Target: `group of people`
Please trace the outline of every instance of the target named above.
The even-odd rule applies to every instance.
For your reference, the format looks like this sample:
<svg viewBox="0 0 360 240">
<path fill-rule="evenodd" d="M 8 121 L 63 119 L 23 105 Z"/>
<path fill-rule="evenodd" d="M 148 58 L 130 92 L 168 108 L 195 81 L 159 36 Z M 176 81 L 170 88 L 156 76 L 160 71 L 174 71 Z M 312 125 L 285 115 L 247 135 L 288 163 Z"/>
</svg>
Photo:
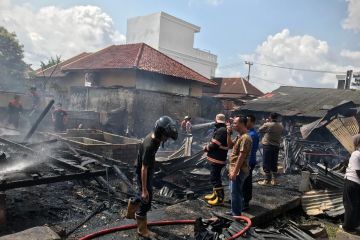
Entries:
<svg viewBox="0 0 360 240">
<path fill-rule="evenodd" d="M 8 106 L 8 116 L 7 120 L 9 125 L 12 125 L 16 129 L 18 129 L 20 124 L 20 120 L 24 111 L 21 101 L 20 95 L 15 95 L 14 98 L 9 101 Z M 68 117 L 68 113 L 63 108 L 61 103 L 57 103 L 55 108 L 52 113 L 52 119 L 54 126 L 54 131 L 58 132 L 62 132 L 66 130 L 66 125 Z M 37 92 L 36 87 L 30 87 L 30 93 L 32 101 L 32 105 L 27 119 L 35 120 L 36 117 L 40 114 L 41 100 L 40 96 Z"/>
<path fill-rule="evenodd" d="M 225 198 L 224 189 L 222 185 L 221 174 L 223 167 L 227 165 L 228 150 L 232 149 L 229 161 L 229 175 L 231 195 L 231 215 L 239 216 L 244 208 L 249 206 L 249 203 L 252 197 L 252 171 L 257 163 L 256 158 L 259 142 L 259 137 L 254 128 L 255 124 L 255 117 L 251 115 L 245 116 L 238 116 L 233 119 L 232 125 L 226 122 L 225 114 L 217 114 L 215 120 L 215 128 L 212 139 L 203 149 L 207 154 L 207 159 L 211 166 L 211 177 L 210 181 L 213 187 L 213 192 L 205 197 L 210 205 L 219 205 L 223 203 Z M 130 219 L 137 219 L 138 235 L 148 238 L 153 238 L 156 234 L 150 231 L 147 226 L 147 213 L 151 207 L 151 202 L 153 195 L 153 179 L 155 160 L 155 155 L 161 145 L 169 139 L 177 140 L 178 134 L 175 121 L 166 115 L 156 121 L 154 129 L 151 133 L 147 135 L 140 146 L 136 164 L 136 176 L 138 193 L 135 198 L 129 199 L 126 217 Z M 277 114 L 271 114 L 269 122 L 264 124 L 259 130 L 263 135 L 263 145 L 271 145 L 263 151 L 270 151 L 264 154 L 267 157 L 264 170 L 271 177 L 260 184 L 267 185 L 276 184 L 277 156 L 275 154 L 279 152 L 279 144 L 280 140 L 276 137 L 281 136 L 282 128 L 281 124 L 277 123 Z M 236 131 L 237 135 L 233 140 L 232 133 Z M 184 125 L 186 130 L 186 122 L 190 120 L 187 118 Z"/>
<path fill-rule="evenodd" d="M 252 173 L 257 163 L 256 156 L 259 146 L 259 135 L 254 128 L 256 119 L 253 115 L 239 116 L 233 118 L 233 122 L 225 122 L 225 114 L 217 114 L 215 120 L 215 128 L 211 142 L 204 147 L 204 151 L 207 152 L 207 159 L 211 166 L 211 183 L 213 187 L 213 192 L 205 196 L 207 203 L 211 205 L 222 205 L 224 202 L 224 189 L 222 185 L 221 174 L 222 170 L 227 163 L 228 150 L 232 149 L 229 159 L 228 169 L 230 184 L 230 191 L 231 211 L 227 213 L 234 216 L 241 216 L 241 212 L 249 208 L 249 203 L 252 198 Z M 263 154 L 263 169 L 266 176 L 265 180 L 257 182 L 261 185 L 277 185 L 276 178 L 279 147 L 283 129 L 282 125 L 277 121 L 278 115 L 275 113 L 271 113 L 269 119 L 259 128 L 259 132 L 262 136 Z M 233 132 L 236 132 L 236 137 L 232 138 Z"/>
</svg>

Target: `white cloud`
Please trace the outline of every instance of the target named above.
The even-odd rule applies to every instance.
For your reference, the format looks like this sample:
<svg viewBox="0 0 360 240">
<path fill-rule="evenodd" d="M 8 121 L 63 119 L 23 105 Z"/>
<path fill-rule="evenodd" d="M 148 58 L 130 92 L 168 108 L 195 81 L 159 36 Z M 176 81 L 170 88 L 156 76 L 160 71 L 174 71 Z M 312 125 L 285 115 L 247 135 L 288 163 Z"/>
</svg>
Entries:
<svg viewBox="0 0 360 240">
<path fill-rule="evenodd" d="M 225 1 L 223 0 L 207 0 L 207 3 L 214 6 L 217 6 L 223 3 Z"/>
<path fill-rule="evenodd" d="M 25 54 L 25 61 L 39 67 L 39 61 L 45 61 L 52 56 L 61 55 L 62 59 L 66 59 L 84 51 L 89 52 L 97 50 L 111 44 L 125 43 L 125 36 L 115 29 L 112 18 L 96 6 L 76 6 L 68 8 L 61 8 L 53 6 L 44 7 L 37 10 L 33 9 L 29 4 L 17 5 L 13 4 L 8 0 L 0 0 L 0 24 L 10 31 L 14 31 L 17 34 L 20 41 L 24 46 Z"/>
<path fill-rule="evenodd" d="M 344 21 L 342 25 L 343 28 L 348 30 L 352 30 L 356 32 L 359 32 L 360 30 L 360 1 L 358 0 L 347 0 L 348 4 L 348 8 L 347 11 L 348 15 L 346 19 Z"/>
<path fill-rule="evenodd" d="M 360 63 L 360 51 L 352 51 L 345 49 L 341 51 L 340 55 L 346 58 L 348 58 L 354 60 L 358 60 Z"/>
<path fill-rule="evenodd" d="M 335 87 L 337 83 L 335 74 L 322 73 L 318 73 L 286 69 L 265 66 L 255 63 L 261 63 L 292 68 L 308 69 L 321 71 L 326 70 L 338 72 L 346 72 L 347 69 L 357 69 L 353 66 L 357 66 L 355 59 L 351 59 L 346 62 L 351 63 L 345 66 L 337 62 L 342 61 L 337 54 L 332 52 L 327 42 L 319 40 L 312 36 L 307 35 L 299 36 L 292 36 L 289 30 L 285 29 L 280 32 L 273 35 L 268 36 L 266 40 L 258 46 L 253 54 L 247 55 L 240 55 L 241 62 L 248 60 L 255 62 L 251 69 L 251 82 L 262 91 L 267 92 L 271 91 L 282 85 L 313 87 Z M 221 70 L 222 73 L 230 76 L 239 69 L 239 63 L 236 66 Z M 243 76 L 247 76 L 247 65 L 242 64 L 242 70 Z M 347 52 L 343 51 L 343 55 L 355 56 L 357 52 Z"/>
<path fill-rule="evenodd" d="M 199 5 L 206 4 L 211 6 L 215 6 L 215 7 L 220 5 L 223 4 L 224 0 L 188 0 L 188 6 L 190 7 L 194 5 L 195 4 Z"/>
</svg>

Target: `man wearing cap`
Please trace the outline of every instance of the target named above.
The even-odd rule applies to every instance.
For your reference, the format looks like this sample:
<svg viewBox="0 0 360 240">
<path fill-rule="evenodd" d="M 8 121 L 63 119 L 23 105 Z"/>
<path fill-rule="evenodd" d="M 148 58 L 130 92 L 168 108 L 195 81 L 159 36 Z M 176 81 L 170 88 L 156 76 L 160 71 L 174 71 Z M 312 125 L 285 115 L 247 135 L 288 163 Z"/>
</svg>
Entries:
<svg viewBox="0 0 360 240">
<path fill-rule="evenodd" d="M 212 139 L 208 145 L 204 147 L 204 151 L 207 152 L 207 159 L 211 166 L 210 180 L 213 187 L 213 192 L 210 194 L 205 196 L 205 198 L 210 205 L 222 205 L 224 201 L 224 190 L 222 185 L 221 176 L 221 169 L 225 166 L 226 162 L 228 149 L 227 142 L 227 133 L 225 121 L 225 114 L 217 114 L 215 120 L 215 128 Z"/>
</svg>

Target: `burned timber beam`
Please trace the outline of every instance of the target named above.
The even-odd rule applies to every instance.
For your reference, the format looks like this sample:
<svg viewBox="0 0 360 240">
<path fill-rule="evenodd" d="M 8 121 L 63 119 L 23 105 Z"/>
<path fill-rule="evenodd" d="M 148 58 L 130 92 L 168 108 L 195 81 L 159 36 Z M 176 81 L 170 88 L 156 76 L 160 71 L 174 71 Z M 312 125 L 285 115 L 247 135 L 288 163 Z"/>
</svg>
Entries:
<svg viewBox="0 0 360 240">
<path fill-rule="evenodd" d="M 89 178 L 105 176 L 106 174 L 106 170 L 98 170 L 94 171 L 78 173 L 61 175 L 55 176 L 41 177 L 30 179 L 19 180 L 10 182 L 4 181 L 0 183 L 0 192 L 3 191 L 16 188 L 26 187 L 44 184 L 48 184 L 52 183 L 68 181 L 72 180 L 76 180 L 89 179 Z"/>
<path fill-rule="evenodd" d="M 37 152 L 32 149 L 21 144 L 16 143 L 0 137 L 0 142 L 4 143 L 12 147 L 33 155 L 51 160 L 52 163 L 58 166 L 61 166 L 65 168 L 70 169 L 77 172 L 79 171 L 82 172 L 86 172 L 90 170 L 86 168 L 79 165 L 75 165 L 65 161 L 65 160 L 60 159 L 52 157 L 42 153 Z"/>
<path fill-rule="evenodd" d="M 23 141 L 23 142 L 27 142 L 36 130 L 38 126 L 45 116 L 48 113 L 55 101 L 52 99 L 45 108 L 38 118 L 29 131 L 25 137 Z"/>
</svg>

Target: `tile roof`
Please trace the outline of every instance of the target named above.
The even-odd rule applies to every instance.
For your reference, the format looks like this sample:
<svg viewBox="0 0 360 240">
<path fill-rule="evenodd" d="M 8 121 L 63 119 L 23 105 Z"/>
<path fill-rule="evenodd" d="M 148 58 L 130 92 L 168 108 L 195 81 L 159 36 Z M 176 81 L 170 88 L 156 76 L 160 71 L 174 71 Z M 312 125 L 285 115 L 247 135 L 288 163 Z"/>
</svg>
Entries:
<svg viewBox="0 0 360 240">
<path fill-rule="evenodd" d="M 60 62 L 57 66 L 55 65 L 50 67 L 46 69 L 43 69 L 41 68 L 35 71 L 36 76 L 39 77 L 62 77 L 66 75 L 66 74 L 67 73 L 62 71 L 62 67 L 66 65 L 76 61 L 82 58 L 91 54 L 92 53 L 88 53 L 84 52 L 64 61 Z"/>
<path fill-rule="evenodd" d="M 248 103 L 240 108 L 244 110 L 267 112 L 276 112 L 283 115 L 292 116 L 321 117 L 325 115 L 330 107 L 334 107 L 345 101 L 353 101 L 358 107 L 360 104 L 360 91 L 354 90 L 343 90 L 324 88 L 293 87 L 290 86 L 282 86 L 270 93 L 263 96 L 263 97 L 247 102 Z"/>
<path fill-rule="evenodd" d="M 218 86 L 214 87 L 208 87 L 204 90 L 204 94 L 207 95 L 213 95 L 214 97 L 225 98 L 238 98 L 250 96 L 258 97 L 264 95 L 262 92 L 246 80 L 243 78 L 214 78 L 211 80 L 213 80 L 218 83 Z"/>
<path fill-rule="evenodd" d="M 141 70 L 153 72 L 200 82 L 203 84 L 212 85 L 216 85 L 216 83 L 198 73 L 146 44 L 142 43 L 138 43 L 136 44 L 113 45 L 66 65 L 62 67 L 62 71 L 87 70 L 121 69 L 130 69 L 135 68 Z"/>
</svg>

